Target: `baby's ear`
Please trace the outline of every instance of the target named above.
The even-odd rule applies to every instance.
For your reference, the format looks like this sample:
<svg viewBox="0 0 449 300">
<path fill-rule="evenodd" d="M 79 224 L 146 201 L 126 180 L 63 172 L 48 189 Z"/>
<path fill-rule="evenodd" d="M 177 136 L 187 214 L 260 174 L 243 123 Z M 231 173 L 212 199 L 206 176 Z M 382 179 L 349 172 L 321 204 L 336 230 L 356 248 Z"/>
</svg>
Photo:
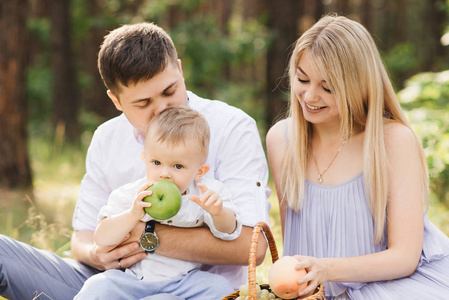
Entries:
<svg viewBox="0 0 449 300">
<path fill-rule="evenodd" d="M 197 175 L 195 176 L 195 180 L 197 180 L 204 176 L 209 170 L 210 168 L 211 167 L 207 164 L 202 164 L 199 170 L 198 171 Z"/>
<path fill-rule="evenodd" d="M 146 163 L 146 157 L 145 152 L 141 152 L 141 158 L 144 163 Z"/>
</svg>

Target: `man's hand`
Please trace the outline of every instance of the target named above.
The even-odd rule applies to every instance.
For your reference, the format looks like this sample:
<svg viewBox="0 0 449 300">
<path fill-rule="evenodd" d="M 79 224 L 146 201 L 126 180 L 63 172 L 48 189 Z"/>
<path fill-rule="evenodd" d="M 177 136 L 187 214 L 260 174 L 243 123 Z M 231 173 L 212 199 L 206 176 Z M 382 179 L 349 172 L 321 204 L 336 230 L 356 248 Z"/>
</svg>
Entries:
<svg viewBox="0 0 449 300">
<path fill-rule="evenodd" d="M 92 245 L 91 255 L 91 260 L 95 268 L 102 270 L 122 268 L 127 268 L 144 258 L 145 258 L 147 254 L 143 252 L 138 243 L 130 243 L 125 245 L 119 246 L 97 246 L 96 244 Z"/>
<path fill-rule="evenodd" d="M 72 252 L 76 259 L 81 262 L 99 270 L 103 270 L 123 268 L 127 268 L 146 257 L 147 254 L 142 250 L 138 242 L 143 231 L 144 226 L 144 222 L 139 222 L 135 229 L 118 245 L 104 246 L 99 246 L 94 243 L 94 231 L 75 231 L 72 236 Z"/>
</svg>

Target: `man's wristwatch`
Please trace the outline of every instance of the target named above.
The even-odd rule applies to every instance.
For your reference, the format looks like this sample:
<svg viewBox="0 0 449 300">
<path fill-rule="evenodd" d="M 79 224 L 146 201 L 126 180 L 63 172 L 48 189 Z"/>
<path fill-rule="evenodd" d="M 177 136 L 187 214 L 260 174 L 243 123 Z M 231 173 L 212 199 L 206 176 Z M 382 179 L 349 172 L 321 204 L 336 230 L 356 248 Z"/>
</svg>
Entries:
<svg viewBox="0 0 449 300">
<path fill-rule="evenodd" d="M 146 223 L 145 230 L 140 239 L 140 245 L 143 250 L 148 253 L 154 253 L 157 248 L 159 244 L 159 240 L 156 234 L 155 229 L 155 220 L 151 220 Z"/>
</svg>

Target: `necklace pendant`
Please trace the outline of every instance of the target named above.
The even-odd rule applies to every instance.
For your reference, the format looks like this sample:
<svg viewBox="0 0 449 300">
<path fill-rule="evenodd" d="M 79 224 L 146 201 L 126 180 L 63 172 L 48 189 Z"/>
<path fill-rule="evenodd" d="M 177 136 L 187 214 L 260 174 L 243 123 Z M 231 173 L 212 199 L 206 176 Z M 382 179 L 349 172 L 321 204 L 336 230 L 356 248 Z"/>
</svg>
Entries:
<svg viewBox="0 0 449 300">
<path fill-rule="evenodd" d="M 323 181 L 323 179 L 321 175 L 319 175 L 318 180 L 319 183 L 321 184 Z"/>
</svg>

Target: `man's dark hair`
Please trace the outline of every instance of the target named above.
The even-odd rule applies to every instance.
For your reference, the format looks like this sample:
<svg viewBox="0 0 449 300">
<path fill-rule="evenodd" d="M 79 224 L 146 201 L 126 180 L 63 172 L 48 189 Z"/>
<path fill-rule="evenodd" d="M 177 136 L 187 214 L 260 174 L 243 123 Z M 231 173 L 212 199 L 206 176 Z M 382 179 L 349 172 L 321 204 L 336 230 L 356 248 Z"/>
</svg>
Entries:
<svg viewBox="0 0 449 300">
<path fill-rule="evenodd" d="M 130 84 L 135 84 L 142 80 L 148 80 L 163 71 L 169 63 L 177 64 L 177 53 L 173 42 L 167 33 L 160 27 L 152 23 L 140 23 L 131 25 L 124 25 L 110 32 L 105 38 L 98 55 L 98 69 L 105 85 L 118 98 L 120 91 L 120 84 L 126 87 Z"/>
</svg>

